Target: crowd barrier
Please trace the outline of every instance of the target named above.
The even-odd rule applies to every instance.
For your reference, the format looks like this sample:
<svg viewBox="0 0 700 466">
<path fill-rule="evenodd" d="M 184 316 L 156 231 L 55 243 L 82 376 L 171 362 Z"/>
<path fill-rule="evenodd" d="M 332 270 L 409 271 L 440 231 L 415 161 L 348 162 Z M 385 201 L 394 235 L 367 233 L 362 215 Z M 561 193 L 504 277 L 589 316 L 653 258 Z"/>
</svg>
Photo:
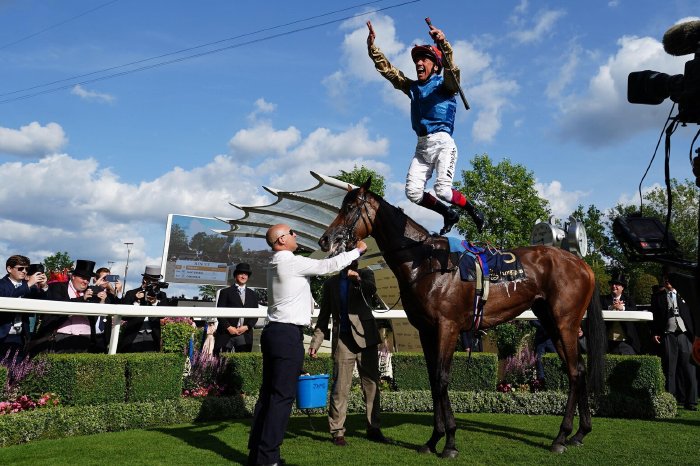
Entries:
<svg viewBox="0 0 700 466">
<path fill-rule="evenodd" d="M 109 345 L 109 354 L 116 354 L 117 347 L 122 318 L 135 317 L 178 317 L 201 318 L 219 317 L 246 318 L 267 318 L 267 307 L 249 308 L 198 307 L 186 306 L 148 306 L 70 302 L 11 298 L 0 297 L 0 312 L 97 316 L 112 316 L 112 330 Z M 604 320 L 615 321 L 653 321 L 652 313 L 645 311 L 603 311 Z M 375 318 L 382 319 L 406 319 L 406 314 L 403 310 L 395 309 L 374 311 Z M 515 318 L 521 320 L 533 320 L 537 318 L 532 311 L 527 310 Z M 312 312 L 312 318 L 318 317 L 319 308 Z"/>
</svg>

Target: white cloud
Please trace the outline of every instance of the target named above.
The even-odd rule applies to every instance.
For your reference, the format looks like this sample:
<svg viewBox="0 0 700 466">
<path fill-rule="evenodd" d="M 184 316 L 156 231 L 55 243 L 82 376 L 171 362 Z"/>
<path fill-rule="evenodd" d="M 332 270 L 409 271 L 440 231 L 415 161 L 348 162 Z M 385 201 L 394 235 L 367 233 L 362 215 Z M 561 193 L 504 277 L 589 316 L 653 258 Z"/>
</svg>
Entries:
<svg viewBox="0 0 700 466">
<path fill-rule="evenodd" d="M 248 129 L 241 129 L 233 136 L 229 142 L 229 146 L 233 153 L 242 156 L 256 156 L 261 154 L 265 154 L 270 152 L 277 155 L 285 153 L 290 147 L 298 143 L 301 139 L 301 135 L 299 130 L 292 126 L 283 130 L 274 130 L 269 122 L 264 121 Z"/>
<path fill-rule="evenodd" d="M 105 103 L 111 103 L 117 99 L 113 96 L 106 93 L 101 93 L 94 91 L 89 90 L 83 87 L 79 83 L 71 89 L 71 94 L 78 96 L 84 100 Z"/>
<path fill-rule="evenodd" d="M 573 81 L 576 76 L 575 73 L 579 64 L 582 51 L 581 47 L 575 44 L 570 47 L 567 47 L 567 54 L 561 59 L 562 64 L 557 75 L 548 83 L 545 92 L 546 97 L 553 101 L 559 99 L 565 88 Z"/>
<path fill-rule="evenodd" d="M 669 109 L 668 99 L 664 104 L 655 106 L 643 106 L 640 112 L 639 104 L 631 104 L 627 102 L 627 80 L 630 72 L 648 69 L 657 70 L 669 74 L 683 73 L 683 66 L 688 57 L 673 57 L 665 53 L 661 43 L 655 39 L 648 37 L 625 36 L 618 40 L 618 50 L 615 55 L 609 57 L 604 65 L 600 66 L 596 75 L 590 79 L 587 89 L 580 93 L 563 96 L 560 101 L 559 136 L 566 140 L 574 140 L 593 147 L 599 147 L 624 140 L 639 132 L 652 128 L 657 128 L 664 121 Z"/>
<path fill-rule="evenodd" d="M 262 114 L 267 114 L 272 113 L 276 110 L 277 106 L 276 104 L 268 102 L 263 98 L 259 98 L 254 102 L 255 109 L 248 115 L 248 119 L 251 121 L 257 120 L 258 116 Z"/>
<path fill-rule="evenodd" d="M 634 205 L 639 206 L 640 200 L 639 191 L 635 191 L 633 194 L 627 193 L 622 193 L 617 200 L 616 204 L 627 205 Z M 642 194 L 645 195 L 651 192 L 656 190 L 661 189 L 665 191 L 666 187 L 659 183 L 655 183 L 649 186 L 642 186 Z"/>
<path fill-rule="evenodd" d="M 9 128 L 0 127 L 0 153 L 4 153 L 14 155 L 28 157 L 38 157 L 59 151 L 68 141 L 63 129 L 59 124 L 51 122 L 44 126 L 35 121 L 27 125 L 23 126 L 18 130 Z"/>
<path fill-rule="evenodd" d="M 560 219 L 566 219 L 576 208 L 581 202 L 582 197 L 583 198 L 590 194 L 582 191 L 567 191 L 563 189 L 561 182 L 557 180 L 554 180 L 549 183 L 536 182 L 535 187 L 539 196 L 549 201 L 553 215 Z"/>
<path fill-rule="evenodd" d="M 518 14 L 524 14 L 528 6 L 521 4 L 516 7 L 516 13 L 511 19 L 513 23 L 522 27 L 511 34 L 518 43 L 525 44 L 540 41 L 554 29 L 555 23 L 566 14 L 563 10 L 544 10 L 537 13 L 532 20 L 529 28 L 524 27 L 526 21 L 518 17 Z"/>
<path fill-rule="evenodd" d="M 503 80 L 490 73 L 486 73 L 483 82 L 469 89 L 467 96 L 473 96 L 474 107 L 479 109 L 476 113 L 476 118 L 472 128 L 472 138 L 477 142 L 492 141 L 502 126 L 502 112 L 510 106 L 510 97 L 518 92 L 519 87 L 515 81 L 511 80 Z"/>
</svg>

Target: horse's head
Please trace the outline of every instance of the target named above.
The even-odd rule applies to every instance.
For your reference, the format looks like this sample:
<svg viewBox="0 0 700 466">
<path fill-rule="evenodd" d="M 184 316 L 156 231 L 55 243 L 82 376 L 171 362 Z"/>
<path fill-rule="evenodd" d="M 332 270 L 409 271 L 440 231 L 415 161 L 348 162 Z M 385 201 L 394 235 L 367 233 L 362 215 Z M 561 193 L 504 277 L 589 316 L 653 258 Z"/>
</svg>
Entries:
<svg viewBox="0 0 700 466">
<path fill-rule="evenodd" d="M 344 199 L 338 214 L 319 240 L 319 245 L 323 251 L 328 252 L 332 256 L 353 248 L 357 242 L 371 235 L 375 216 L 379 206 L 378 198 L 369 190 L 371 182 L 371 177 L 360 187 L 352 190 L 348 185 L 348 192 Z"/>
</svg>

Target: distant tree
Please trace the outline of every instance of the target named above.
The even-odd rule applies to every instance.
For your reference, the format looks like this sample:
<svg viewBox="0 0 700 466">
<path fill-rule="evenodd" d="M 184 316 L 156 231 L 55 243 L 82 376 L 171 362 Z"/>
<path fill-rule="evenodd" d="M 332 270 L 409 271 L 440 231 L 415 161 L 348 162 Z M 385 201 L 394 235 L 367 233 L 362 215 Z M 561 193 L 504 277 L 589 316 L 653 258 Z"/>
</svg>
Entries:
<svg viewBox="0 0 700 466">
<path fill-rule="evenodd" d="M 198 287 L 199 291 L 199 296 L 203 299 L 210 299 L 214 300 L 216 296 L 217 290 L 224 288 L 223 286 L 209 285 L 201 285 Z"/>
<path fill-rule="evenodd" d="M 43 262 L 45 269 L 47 273 L 52 272 L 61 272 L 65 270 L 70 270 L 73 266 L 73 261 L 67 252 L 58 252 L 53 255 L 46 257 Z"/>
<path fill-rule="evenodd" d="M 188 244 L 189 242 L 187 234 L 181 226 L 177 224 L 172 224 L 170 235 L 169 246 L 169 254 L 173 256 L 177 256 L 184 253 L 188 252 L 189 248 Z"/>
<path fill-rule="evenodd" d="M 227 238 L 218 234 L 208 234 L 204 232 L 197 232 L 191 239 L 189 243 L 189 247 L 196 252 L 199 260 L 208 261 L 219 261 L 226 262 L 227 255 L 227 251 L 225 247 L 227 242 Z"/>
<path fill-rule="evenodd" d="M 501 248 L 511 248 L 528 245 L 530 241 L 532 229 L 538 219 L 547 219 L 550 213 L 549 202 L 540 197 L 535 187 L 535 179 L 533 173 L 520 164 L 515 164 L 506 159 L 494 165 L 487 154 L 476 156 L 471 162 L 472 170 L 462 170 L 462 181 L 456 181 L 455 185 L 468 199 L 473 200 L 484 213 L 486 218 L 486 224 L 482 233 L 478 235 L 472 221 L 464 213 L 458 225 L 458 230 L 468 238 L 477 238 Z"/>
<path fill-rule="evenodd" d="M 375 171 L 364 166 L 357 167 L 357 165 L 355 165 L 352 171 L 349 172 L 342 170 L 335 177 L 335 178 L 357 186 L 361 185 L 371 176 L 372 178 L 371 191 L 383 197 L 385 194 L 385 178 Z"/>
<path fill-rule="evenodd" d="M 589 205 L 588 209 L 584 209 L 584 205 L 579 205 L 571 215 L 575 218 L 583 222 L 586 232 L 588 242 L 587 246 L 588 248 L 587 253 L 584 259 L 591 267 L 594 273 L 600 290 L 607 290 L 611 276 L 606 266 L 606 257 L 604 252 L 608 246 L 609 240 L 606 231 L 604 220 L 604 214 L 595 205 Z"/>
</svg>

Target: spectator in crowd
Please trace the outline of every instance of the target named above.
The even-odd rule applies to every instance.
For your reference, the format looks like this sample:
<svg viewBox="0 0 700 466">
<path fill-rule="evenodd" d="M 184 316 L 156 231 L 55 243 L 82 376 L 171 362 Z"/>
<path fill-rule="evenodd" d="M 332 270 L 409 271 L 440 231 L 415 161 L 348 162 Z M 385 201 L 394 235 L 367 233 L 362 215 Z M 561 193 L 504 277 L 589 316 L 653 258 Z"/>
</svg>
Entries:
<svg viewBox="0 0 700 466">
<path fill-rule="evenodd" d="M 608 339 L 608 353 L 622 355 L 632 355 L 639 354 L 640 350 L 640 343 L 637 331 L 634 322 L 627 321 L 607 321 L 606 328 Z M 627 286 L 627 278 L 621 273 L 615 273 L 609 282 L 611 293 L 607 295 L 601 296 L 601 305 L 603 310 L 626 311 L 636 311 L 636 306 L 632 297 L 625 293 Z"/>
<path fill-rule="evenodd" d="M 161 328 L 159 317 L 131 317 L 123 325 L 123 332 L 120 337 L 119 352 L 151 352 L 160 350 Z M 168 304 L 167 295 L 159 287 L 161 277 L 159 265 L 147 265 L 143 274 L 142 283 L 140 287 L 126 292 L 122 300 L 122 304 L 141 306 L 164 306 Z"/>
<path fill-rule="evenodd" d="M 93 292 L 101 304 L 119 304 L 121 301 L 119 297 L 122 287 L 120 280 L 112 283 L 106 279 L 111 274 L 110 269 L 101 266 L 95 273 L 93 285 Z M 104 315 L 96 317 L 95 334 L 95 343 L 91 352 L 100 353 L 106 353 L 111 332 L 112 317 L 108 315 Z"/>
<path fill-rule="evenodd" d="M 544 384 L 545 378 L 543 360 L 544 353 L 556 353 L 556 349 L 549 335 L 542 324 L 539 320 L 534 320 L 530 323 L 535 327 L 535 335 L 534 340 L 536 359 L 536 365 L 537 379 Z"/>
<path fill-rule="evenodd" d="M 26 257 L 21 255 L 13 255 L 6 260 L 6 275 L 0 281 L 0 296 L 17 298 L 28 297 L 33 294 L 40 293 L 46 285 L 46 276 L 41 270 L 29 275 L 30 260 Z M 19 359 L 23 358 L 23 350 L 30 336 L 29 314 L 24 313 L 0 312 L 0 359 L 7 355 L 11 358 L 15 357 Z"/>
<path fill-rule="evenodd" d="M 662 345 L 662 363 L 666 379 L 666 390 L 684 403 L 686 409 L 697 411 L 698 388 L 697 383 L 696 368 L 691 362 L 693 331 L 693 322 L 689 306 L 674 288 L 667 273 L 663 276 L 664 290 L 655 293 L 652 297 L 652 304 L 654 336 L 654 343 Z M 683 388 L 677 385 L 677 374 L 682 374 Z"/>
<path fill-rule="evenodd" d="M 222 352 L 251 352 L 253 344 L 253 330 L 258 318 L 239 318 L 219 317 L 215 335 L 214 354 L 218 355 Z M 251 266 L 246 263 L 239 263 L 234 270 L 235 285 L 224 289 L 218 295 L 217 308 L 258 308 L 257 294 L 246 286 L 249 278 L 252 274 Z"/>
<path fill-rule="evenodd" d="M 301 371 L 304 357 L 303 336 L 303 327 L 310 324 L 313 304 L 309 281 L 310 277 L 339 271 L 356 259 L 366 250 L 366 243 L 358 241 L 356 248 L 327 259 L 317 260 L 293 254 L 297 247 L 296 232 L 284 224 L 278 224 L 269 228 L 266 234 L 266 241 L 274 252 L 267 269 L 268 307 L 268 323 L 261 333 L 261 347 L 263 359 L 263 372 L 262 383 L 256 405 L 248 443 L 249 453 L 248 463 L 252 465 L 284 463 L 280 456 L 280 450 L 295 397 L 298 377 Z"/>
<path fill-rule="evenodd" d="M 333 320 L 332 333 L 333 381 L 328 420 L 333 443 L 337 446 L 346 446 L 345 433 L 345 422 L 349 395 L 352 383 L 354 369 L 356 365 L 360 378 L 366 407 L 367 433 L 368 439 L 383 443 L 391 443 L 380 431 L 380 405 L 378 345 L 380 341 L 379 331 L 373 314 L 371 305 L 376 289 L 374 274 L 370 269 L 358 269 L 358 261 L 353 261 L 350 265 L 324 282 L 320 311 L 312 340 L 309 349 L 310 356 L 315 359 L 323 340 L 330 338 L 329 319 Z"/>
<path fill-rule="evenodd" d="M 465 352 L 469 353 L 474 352 L 483 352 L 483 346 L 482 335 L 485 333 L 481 330 L 475 331 L 473 329 L 460 332 L 460 341 L 463 348 Z"/>
<path fill-rule="evenodd" d="M 70 353 L 87 352 L 95 338 L 95 326 L 96 318 L 91 316 L 46 314 L 41 316 L 39 326 L 32 344 L 32 352 L 50 351 L 58 353 Z M 45 299 L 57 301 L 94 302 L 98 300 L 93 291 L 89 286 L 90 280 L 94 275 L 94 261 L 78 259 L 72 271 L 68 282 L 54 282 L 49 284 Z"/>
</svg>

